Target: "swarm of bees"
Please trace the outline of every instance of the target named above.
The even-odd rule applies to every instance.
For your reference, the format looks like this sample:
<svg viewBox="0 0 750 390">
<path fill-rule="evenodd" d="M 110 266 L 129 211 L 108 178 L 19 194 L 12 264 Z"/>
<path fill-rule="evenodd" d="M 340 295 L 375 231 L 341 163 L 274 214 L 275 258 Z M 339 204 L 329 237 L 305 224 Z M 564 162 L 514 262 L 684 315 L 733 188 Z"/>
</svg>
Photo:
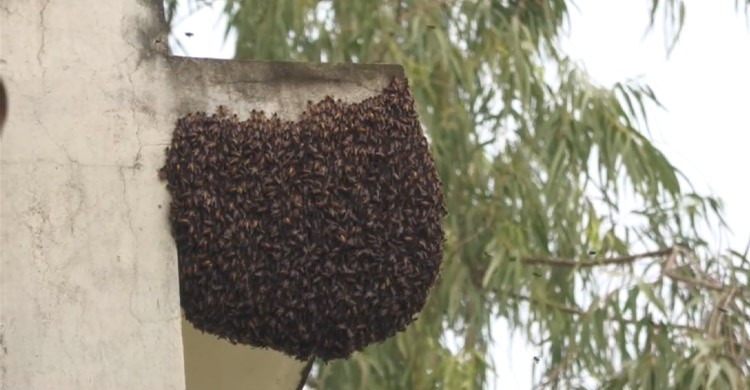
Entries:
<svg viewBox="0 0 750 390">
<path fill-rule="evenodd" d="M 185 317 L 198 329 L 235 343 L 277 350 L 304 361 L 314 356 L 326 361 L 345 358 L 371 344 L 385 340 L 405 328 L 422 308 L 439 272 L 442 259 L 444 235 L 441 223 L 446 213 L 440 181 L 416 112 L 407 80 L 396 78 L 379 95 L 351 105 L 329 97 L 315 104 L 311 103 L 296 123 L 255 111 L 244 122 L 221 106 L 216 114 L 194 113 L 179 119 L 160 175 L 171 195 L 170 220 L 178 252 L 181 302 Z"/>
</svg>

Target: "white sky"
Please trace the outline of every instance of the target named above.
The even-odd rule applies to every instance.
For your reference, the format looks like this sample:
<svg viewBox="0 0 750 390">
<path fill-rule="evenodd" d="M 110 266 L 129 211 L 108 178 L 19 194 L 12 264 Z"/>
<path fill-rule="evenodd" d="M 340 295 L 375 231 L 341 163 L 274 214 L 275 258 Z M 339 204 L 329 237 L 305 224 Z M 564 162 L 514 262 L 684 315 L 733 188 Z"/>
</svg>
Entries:
<svg viewBox="0 0 750 390">
<path fill-rule="evenodd" d="M 563 44 L 566 52 L 583 64 L 595 80 L 606 85 L 635 78 L 651 86 L 667 111 L 654 108 L 649 111 L 653 140 L 674 164 L 687 175 L 700 193 L 709 192 L 724 199 L 726 220 L 734 233 L 724 242 L 716 240 L 712 244 L 742 251 L 750 239 L 750 158 L 750 29 L 744 16 L 736 13 L 733 0 L 709 1 L 687 0 L 686 24 L 681 38 L 671 56 L 667 58 L 661 24 L 645 37 L 650 0 L 576 0 L 577 8 L 571 12 L 571 32 Z M 234 35 L 225 45 L 222 40 L 226 21 L 219 18 L 223 2 L 218 0 L 212 9 L 205 9 L 186 18 L 186 9 L 177 10 L 175 33 L 187 52 L 172 45 L 176 53 L 195 57 L 218 58 L 232 58 L 234 53 Z M 505 322 L 501 320 L 493 328 L 496 352 L 497 376 L 493 387 L 500 389 L 509 388 L 530 389 L 535 350 L 518 337 L 511 341 Z M 185 32 L 194 33 L 190 38 Z"/>
</svg>

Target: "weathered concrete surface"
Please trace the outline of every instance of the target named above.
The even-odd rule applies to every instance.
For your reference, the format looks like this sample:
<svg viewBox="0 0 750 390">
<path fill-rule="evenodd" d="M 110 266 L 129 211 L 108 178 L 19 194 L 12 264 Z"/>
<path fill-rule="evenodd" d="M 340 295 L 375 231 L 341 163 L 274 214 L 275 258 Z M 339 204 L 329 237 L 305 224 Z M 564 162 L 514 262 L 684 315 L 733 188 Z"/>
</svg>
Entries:
<svg viewBox="0 0 750 390">
<path fill-rule="evenodd" d="M 39 0 L 2 0 L 0 7 L 0 73 L 5 81 L 10 109 L 0 143 L 0 389 L 185 389 L 185 376 L 175 250 L 167 222 L 168 193 L 157 177 L 176 117 L 194 110 L 212 111 L 221 103 L 240 113 L 259 108 L 293 119 L 309 100 L 317 100 L 330 93 L 347 100 L 359 100 L 379 91 L 401 67 L 377 66 L 337 66 L 243 62 L 173 58 L 165 54 L 166 31 L 161 14 L 161 1 Z M 272 372 L 285 360 L 287 377 L 296 380 L 304 363 L 248 348 L 242 352 L 259 374 Z M 204 376 L 215 375 L 223 357 L 206 358 L 206 351 L 222 350 L 225 345 L 204 339 L 185 342 L 189 364 L 202 366 Z M 280 382 L 274 387 L 261 387 L 263 378 L 245 378 L 248 388 L 286 388 Z M 226 353 L 223 359 L 238 359 Z"/>
</svg>

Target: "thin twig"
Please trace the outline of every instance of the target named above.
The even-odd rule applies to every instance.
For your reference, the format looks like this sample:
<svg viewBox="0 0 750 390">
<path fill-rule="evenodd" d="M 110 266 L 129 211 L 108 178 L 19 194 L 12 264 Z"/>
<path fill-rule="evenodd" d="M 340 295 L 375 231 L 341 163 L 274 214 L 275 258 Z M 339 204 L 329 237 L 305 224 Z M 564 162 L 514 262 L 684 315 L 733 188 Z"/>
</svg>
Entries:
<svg viewBox="0 0 750 390">
<path fill-rule="evenodd" d="M 307 386 L 313 389 L 320 389 L 320 387 L 317 381 L 311 377 L 309 378 L 308 378 L 305 384 L 305 386 Z"/>
<path fill-rule="evenodd" d="M 547 377 L 548 379 L 543 383 L 537 386 L 538 389 L 543 389 L 553 384 L 556 384 L 559 380 L 561 375 L 565 369 L 570 363 L 577 350 L 577 344 L 574 344 L 566 349 L 566 353 L 561 362 L 557 366 L 553 372 Z"/>
<path fill-rule="evenodd" d="M 459 241 L 451 247 L 453 248 L 449 256 L 452 256 L 459 252 L 462 247 L 468 244 L 482 234 L 487 232 L 487 230 L 494 224 L 495 216 L 488 218 L 482 226 L 475 230 L 475 232 Z"/>
<path fill-rule="evenodd" d="M 720 292 L 725 292 L 733 287 L 721 283 L 707 275 L 705 280 L 697 279 L 692 278 L 678 274 L 675 270 L 677 266 L 677 255 L 682 254 L 687 254 L 686 250 L 678 246 L 671 247 L 639 254 L 602 259 L 592 260 L 579 260 L 556 258 L 557 259 L 539 258 L 523 258 L 522 262 L 527 265 L 545 265 L 558 267 L 577 268 L 588 268 L 609 265 L 622 265 L 631 264 L 641 259 L 649 258 L 669 255 L 663 266 L 663 275 L 679 282 Z M 745 289 L 741 291 L 741 295 L 745 295 L 750 294 L 750 290 Z"/>
<path fill-rule="evenodd" d="M 556 258 L 558 259 L 536 258 L 523 258 L 522 260 L 524 264 L 531 265 L 545 265 L 561 267 L 580 268 L 593 267 L 607 265 L 622 265 L 634 263 L 636 261 L 641 259 L 667 255 L 673 252 L 675 248 L 666 248 L 664 249 L 638 254 L 604 259 L 577 261 L 579 260 L 566 259 Z"/>
<path fill-rule="evenodd" d="M 736 287 L 726 285 L 713 278 L 704 272 L 700 270 L 700 267 L 693 267 L 693 270 L 700 274 L 705 279 L 697 279 L 682 275 L 677 273 L 677 256 L 681 254 L 687 256 L 691 254 L 678 246 L 671 248 L 671 252 L 664 264 L 662 270 L 662 274 L 677 282 L 680 282 L 695 287 L 700 287 L 719 292 L 724 293 L 728 291 L 733 291 L 732 296 L 736 293 L 741 296 L 748 295 L 750 291 L 746 289 L 737 291 Z"/>
<path fill-rule="evenodd" d="M 714 281 L 702 280 L 691 278 L 677 274 L 675 271 L 669 270 L 664 272 L 665 275 L 674 280 L 680 282 L 694 286 L 701 287 L 712 290 L 720 292 L 724 292 L 732 288 L 731 287 Z"/>
<path fill-rule="evenodd" d="M 310 373 L 315 361 L 315 356 L 311 356 L 308 361 L 305 367 L 301 373 L 300 381 L 298 385 L 297 390 L 302 390 L 306 385 L 310 385 Z M 317 386 L 313 387 L 317 389 Z"/>
</svg>

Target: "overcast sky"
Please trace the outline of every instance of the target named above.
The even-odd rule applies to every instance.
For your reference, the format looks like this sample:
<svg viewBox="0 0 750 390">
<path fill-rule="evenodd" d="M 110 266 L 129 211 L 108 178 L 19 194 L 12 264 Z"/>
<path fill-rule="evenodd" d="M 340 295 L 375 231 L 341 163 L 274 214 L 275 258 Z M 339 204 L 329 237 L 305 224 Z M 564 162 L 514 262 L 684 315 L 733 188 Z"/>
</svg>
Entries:
<svg viewBox="0 0 750 390">
<path fill-rule="evenodd" d="M 563 42 L 566 52 L 584 65 L 594 80 L 605 85 L 636 78 L 652 87 L 667 111 L 651 109 L 649 113 L 654 142 L 680 170 L 684 172 L 700 192 L 717 195 L 724 200 L 726 219 L 734 234 L 725 241 L 711 242 L 717 247 L 743 250 L 750 239 L 750 103 L 750 29 L 744 16 L 736 14 L 733 0 L 702 1 L 688 0 L 686 24 L 680 41 L 671 56 L 667 58 L 661 24 L 650 34 L 645 36 L 650 0 L 576 0 L 577 8 L 571 12 L 571 32 Z M 173 44 L 174 53 L 197 57 L 232 58 L 234 51 L 233 35 L 227 43 L 222 42 L 225 22 L 220 16 L 221 2 L 217 2 L 213 9 L 207 8 L 186 18 L 186 8 L 181 9 L 176 17 L 175 34 L 184 46 L 186 54 Z M 510 340 L 505 323 L 500 320 L 495 327 L 497 377 L 496 388 L 531 389 L 531 374 L 536 351 L 521 339 Z"/>
</svg>

